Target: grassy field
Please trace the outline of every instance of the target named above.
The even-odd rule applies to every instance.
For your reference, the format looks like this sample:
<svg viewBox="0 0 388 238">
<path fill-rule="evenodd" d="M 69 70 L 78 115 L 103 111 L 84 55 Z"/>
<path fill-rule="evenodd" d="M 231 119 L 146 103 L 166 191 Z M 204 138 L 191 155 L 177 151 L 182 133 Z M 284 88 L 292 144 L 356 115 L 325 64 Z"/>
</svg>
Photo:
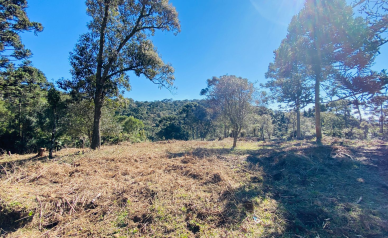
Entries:
<svg viewBox="0 0 388 238">
<path fill-rule="evenodd" d="M 0 158 L 0 236 L 11 237 L 227 237 L 388 237 L 388 143 L 381 141 L 354 141 L 326 138 L 321 146 L 316 146 L 313 141 L 267 142 L 239 141 L 236 150 L 231 150 L 231 140 L 205 142 L 195 141 L 172 141 L 153 143 L 127 144 L 103 147 L 96 151 L 73 149 L 65 149 L 57 153 L 55 159 L 39 158 L 32 155 L 13 155 Z"/>
</svg>

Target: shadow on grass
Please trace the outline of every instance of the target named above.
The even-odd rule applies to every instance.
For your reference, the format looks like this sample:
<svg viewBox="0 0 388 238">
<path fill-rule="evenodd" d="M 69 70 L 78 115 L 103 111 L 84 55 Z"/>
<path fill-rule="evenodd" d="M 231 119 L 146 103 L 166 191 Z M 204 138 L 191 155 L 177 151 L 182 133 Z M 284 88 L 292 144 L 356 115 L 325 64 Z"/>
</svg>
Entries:
<svg viewBox="0 0 388 238">
<path fill-rule="evenodd" d="M 13 232 L 31 222 L 33 218 L 32 214 L 28 214 L 26 211 L 18 210 L 14 210 L 0 203 L 0 237 L 4 236 L 8 233 L 9 233 Z"/>
<path fill-rule="evenodd" d="M 195 157 L 202 158 L 214 156 L 221 160 L 227 159 L 229 154 L 246 155 L 240 169 L 251 174 L 252 181 L 237 188 L 232 191 L 227 191 L 220 195 L 220 200 L 227 201 L 220 218 L 218 226 L 225 227 L 235 227 L 242 223 L 248 216 L 252 216 L 261 205 L 254 201 L 262 201 L 269 198 L 276 200 L 278 206 L 274 222 L 276 223 L 276 217 L 285 221 L 282 233 L 272 232 L 268 236 L 294 237 L 295 235 L 311 237 L 388 237 L 388 213 L 386 203 L 388 188 L 383 187 L 387 184 L 376 170 L 376 164 L 357 161 L 342 150 L 351 149 L 344 146 L 317 146 L 313 142 L 298 146 L 287 146 L 283 147 L 272 145 L 275 147 L 261 149 L 261 144 L 257 150 L 248 150 L 212 149 L 198 148 L 191 152 Z M 260 178 L 254 174 L 262 174 L 263 178 Z M 375 155 L 369 154 L 370 158 Z M 381 156 L 377 152 L 376 156 Z"/>
<path fill-rule="evenodd" d="M 48 156 L 34 156 L 32 157 L 19 160 L 0 162 L 0 177 L 8 172 L 13 173 L 15 168 L 19 166 L 23 166 L 25 164 L 29 162 L 46 161 L 49 159 Z"/>
<path fill-rule="evenodd" d="M 49 159 L 49 156 L 40 156 L 36 155 L 28 158 L 10 161 L 3 161 L 5 162 L 0 161 L 0 177 L 8 173 L 13 173 L 15 170 L 15 168 L 22 166 L 30 162 L 37 162 L 41 161 L 43 162 L 54 161 L 62 158 L 60 157 L 54 156 L 54 158 L 53 159 Z M 72 154 L 66 155 L 69 157 L 77 155 L 84 154 L 84 152 L 79 151 L 77 152 Z"/>
</svg>

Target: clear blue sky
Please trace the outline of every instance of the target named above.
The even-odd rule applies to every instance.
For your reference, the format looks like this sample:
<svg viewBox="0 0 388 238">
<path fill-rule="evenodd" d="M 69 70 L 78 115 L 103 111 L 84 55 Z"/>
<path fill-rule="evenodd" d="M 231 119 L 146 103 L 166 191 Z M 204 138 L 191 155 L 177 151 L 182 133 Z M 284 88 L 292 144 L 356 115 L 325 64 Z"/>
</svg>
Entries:
<svg viewBox="0 0 388 238">
<path fill-rule="evenodd" d="M 177 89 L 173 94 L 165 89 L 161 89 L 144 78 L 131 77 L 132 90 L 124 95 L 139 101 L 146 101 L 161 100 L 167 98 L 180 99 L 193 99 L 202 98 L 199 94 L 200 90 L 206 87 L 206 80 L 214 76 L 221 76 L 226 74 L 240 76 L 258 84 L 266 81 L 264 74 L 267 70 L 268 65 L 273 59 L 273 51 L 279 46 L 282 39 L 286 36 L 287 26 L 291 19 L 303 6 L 303 0 L 170 0 L 179 13 L 179 18 L 181 22 L 181 32 L 176 36 L 169 32 L 157 32 L 153 38 L 154 44 L 165 62 L 171 63 L 175 69 L 175 85 Z M 32 33 L 23 34 L 23 42 L 34 54 L 32 58 L 33 65 L 43 71 L 50 81 L 70 77 L 69 53 L 74 48 L 79 36 L 87 31 L 86 24 L 89 20 L 86 14 L 85 2 L 81 0 L 28 0 L 29 5 L 27 12 L 31 20 L 41 22 L 44 27 L 44 31 L 36 36 Z M 387 44 L 381 51 L 381 55 L 377 58 L 375 69 L 387 68 L 388 54 Z"/>
</svg>

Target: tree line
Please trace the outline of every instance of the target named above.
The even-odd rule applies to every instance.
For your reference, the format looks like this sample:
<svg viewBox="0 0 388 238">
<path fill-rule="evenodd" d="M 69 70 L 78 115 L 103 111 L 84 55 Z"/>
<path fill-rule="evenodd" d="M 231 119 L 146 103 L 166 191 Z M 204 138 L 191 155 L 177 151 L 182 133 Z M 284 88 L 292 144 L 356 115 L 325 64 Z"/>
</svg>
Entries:
<svg viewBox="0 0 388 238">
<path fill-rule="evenodd" d="M 306 0 L 303 9 L 291 19 L 285 38 L 274 52 L 274 57 L 265 76 L 268 80 L 257 88 L 247 79 L 232 75 L 209 78 L 206 88 L 199 92 L 206 100 L 179 101 L 137 102 L 123 97 L 123 92 L 130 89 L 128 72 L 132 72 L 138 76 L 142 75 L 161 87 L 172 88 L 174 80 L 174 70 L 170 64 L 162 61 L 150 38 L 158 30 L 180 33 L 180 25 L 177 11 L 168 0 L 143 0 L 129 1 L 107 0 L 86 0 L 87 13 L 92 19 L 88 24 L 88 32 L 82 35 L 70 55 L 71 79 L 59 79 L 56 85 L 49 83 L 42 72 L 33 66 L 29 60 L 31 53 L 22 43 L 19 34 L 23 32 L 41 33 L 43 26 L 39 23 L 30 21 L 26 13 L 27 0 L 6 0 L 0 3 L 1 22 L 0 29 L 0 148 L 21 154 L 34 151 L 41 147 L 50 147 L 50 157 L 53 149 L 64 145 L 97 148 L 103 143 L 117 143 L 123 141 L 137 142 L 147 140 L 180 139 L 218 139 L 228 137 L 233 137 L 233 148 L 237 145 L 238 137 L 271 138 L 303 138 L 307 136 L 315 136 L 317 143 L 321 143 L 322 134 L 340 137 L 365 139 L 373 137 L 382 138 L 387 137 L 386 120 L 388 113 L 388 78 L 385 70 L 371 70 L 375 59 L 380 53 L 380 47 L 387 43 L 387 0 L 359 0 L 348 6 L 345 0 Z M 268 105 L 277 102 L 283 110 L 268 109 Z"/>
</svg>

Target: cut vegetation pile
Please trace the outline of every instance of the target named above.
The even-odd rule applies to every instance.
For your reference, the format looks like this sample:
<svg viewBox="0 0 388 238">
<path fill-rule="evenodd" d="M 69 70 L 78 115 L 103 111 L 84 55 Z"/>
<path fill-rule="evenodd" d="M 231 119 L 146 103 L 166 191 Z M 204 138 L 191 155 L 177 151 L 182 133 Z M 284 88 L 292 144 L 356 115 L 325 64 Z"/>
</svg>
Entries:
<svg viewBox="0 0 388 238">
<path fill-rule="evenodd" d="M 128 144 L 105 147 L 97 151 L 81 151 L 70 149 L 59 151 L 54 160 L 13 155 L 0 158 L 0 235 L 7 237 L 61 237 L 70 236 L 113 237 L 241 237 L 248 235 L 255 237 L 317 237 L 388 237 L 387 174 L 388 170 L 387 145 L 382 141 L 363 142 L 326 140 L 324 146 L 318 147 L 309 141 L 287 142 L 240 142 L 236 150 L 230 150 L 231 140 L 209 142 L 182 142 L 174 141 L 154 143 Z"/>
</svg>

